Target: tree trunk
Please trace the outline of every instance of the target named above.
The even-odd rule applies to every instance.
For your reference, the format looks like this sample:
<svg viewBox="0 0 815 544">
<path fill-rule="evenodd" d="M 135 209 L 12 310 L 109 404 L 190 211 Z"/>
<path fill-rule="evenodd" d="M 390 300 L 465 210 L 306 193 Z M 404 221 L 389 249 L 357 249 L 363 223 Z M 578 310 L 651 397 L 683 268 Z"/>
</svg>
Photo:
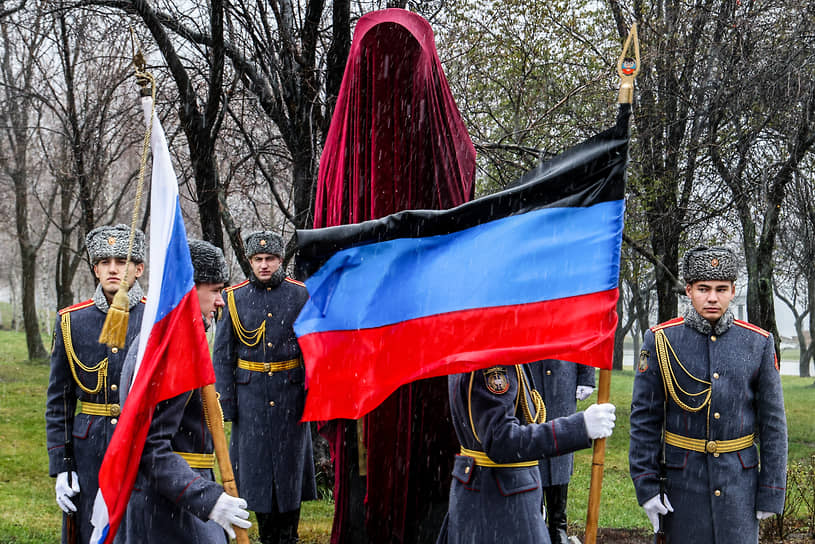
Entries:
<svg viewBox="0 0 815 544">
<path fill-rule="evenodd" d="M 802 377 L 810 377 L 810 362 L 813 357 L 813 351 L 815 336 L 812 335 L 815 333 L 815 272 L 810 268 L 811 272 L 807 280 L 807 293 L 809 313 L 809 344 L 806 350 L 802 350 L 799 360 L 799 375 Z M 801 331 L 800 335 L 803 336 L 803 331 Z"/>
<path fill-rule="evenodd" d="M 28 207 L 27 180 L 24 173 L 24 169 L 19 170 L 12 175 L 15 192 L 15 208 L 17 236 L 20 249 L 22 280 L 22 290 L 21 294 L 24 326 L 29 360 L 42 359 L 48 356 L 43 344 L 38 320 L 36 302 L 36 270 L 37 248 L 33 247 L 29 240 L 28 227 L 29 216 Z M 24 147 L 20 152 L 25 153 Z"/>
</svg>

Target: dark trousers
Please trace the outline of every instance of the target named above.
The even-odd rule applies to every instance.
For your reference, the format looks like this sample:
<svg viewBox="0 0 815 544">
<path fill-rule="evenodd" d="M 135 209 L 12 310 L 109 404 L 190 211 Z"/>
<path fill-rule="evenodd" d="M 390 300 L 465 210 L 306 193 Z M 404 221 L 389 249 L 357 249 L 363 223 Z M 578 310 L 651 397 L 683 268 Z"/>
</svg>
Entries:
<svg viewBox="0 0 815 544">
<path fill-rule="evenodd" d="M 566 513 L 568 489 L 568 484 L 543 487 L 545 506 L 547 515 L 546 520 L 552 544 L 567 544 L 567 524 Z"/>
<path fill-rule="evenodd" d="M 300 514 L 300 508 L 296 510 L 282 513 L 278 512 L 266 513 L 256 512 L 259 534 L 261 544 L 294 544 L 298 542 L 298 529 Z"/>
</svg>

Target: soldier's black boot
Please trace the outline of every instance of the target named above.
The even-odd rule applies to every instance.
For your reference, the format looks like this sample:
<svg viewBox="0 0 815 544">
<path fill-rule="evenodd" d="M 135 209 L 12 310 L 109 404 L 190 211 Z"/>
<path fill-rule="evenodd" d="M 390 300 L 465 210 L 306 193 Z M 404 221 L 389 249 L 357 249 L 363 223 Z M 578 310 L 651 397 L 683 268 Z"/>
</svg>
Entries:
<svg viewBox="0 0 815 544">
<path fill-rule="evenodd" d="M 568 544 L 566 509 L 567 503 L 568 485 L 558 485 L 545 488 L 545 494 L 547 514 L 547 525 L 552 544 Z"/>
<path fill-rule="evenodd" d="M 293 511 L 284 513 L 280 515 L 281 519 L 280 544 L 297 544 L 299 540 L 298 535 L 298 529 L 300 514 L 300 509 L 299 509 Z"/>
</svg>

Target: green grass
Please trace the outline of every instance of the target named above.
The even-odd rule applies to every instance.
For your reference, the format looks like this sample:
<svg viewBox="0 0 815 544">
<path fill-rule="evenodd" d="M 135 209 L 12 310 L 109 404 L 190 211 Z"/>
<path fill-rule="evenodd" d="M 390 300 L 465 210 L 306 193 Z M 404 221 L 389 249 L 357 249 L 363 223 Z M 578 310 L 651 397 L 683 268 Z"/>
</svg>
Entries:
<svg viewBox="0 0 815 544">
<path fill-rule="evenodd" d="M 53 496 L 53 479 L 48 477 L 44 424 L 44 407 L 49 368 L 47 362 L 28 362 L 23 333 L 0 331 L 0 543 L 46 543 L 59 541 L 60 515 Z M 600 527 L 629 528 L 646 527 L 648 522 L 641 508 L 637 505 L 633 487 L 628 474 L 628 423 L 634 371 L 613 372 L 610 399 L 617 407 L 617 424 L 614 434 L 607 441 L 602 499 L 599 523 Z M 807 460 L 815 451 L 815 427 L 812 423 L 815 412 L 811 401 L 815 391 L 811 386 L 813 379 L 783 376 L 790 441 L 790 460 Z M 303 503 L 300 528 L 301 540 L 304 544 L 327 544 L 331 530 L 333 505 L 325 500 Z M 589 489 L 591 450 L 584 450 L 575 454 L 575 471 L 569 493 L 568 518 L 576 526 L 584 526 Z M 593 395 L 589 400 L 579 403 L 583 408 L 596 399 Z M 252 527 L 249 534 L 256 539 L 256 527 Z"/>
<path fill-rule="evenodd" d="M 47 461 L 44 424 L 45 396 L 49 371 L 48 362 L 30 362 L 26 360 L 27 355 L 24 334 L 0 330 L 0 421 L 0 543 L 31 543 L 58 542 L 60 521 L 53 495 L 53 480 L 47 476 Z"/>
<path fill-rule="evenodd" d="M 630 406 L 634 375 L 632 370 L 612 372 L 610 401 L 616 405 L 617 422 L 613 434 L 607 441 L 599 522 L 599 527 L 631 528 L 647 527 L 648 521 L 644 511 L 638 506 L 633 485 L 628 473 L 628 451 Z M 812 386 L 813 378 L 802 378 L 791 376 L 782 376 L 782 383 L 784 387 L 789 439 L 789 460 L 808 461 L 811 455 L 815 454 L 815 427 L 812 423 L 815 412 L 812 401 L 815 390 Z M 575 453 L 575 471 L 570 485 L 567 518 L 577 525 L 584 526 L 587 509 L 590 481 L 592 450 L 583 450 Z M 578 405 L 581 410 L 596 400 L 596 394 Z"/>
</svg>

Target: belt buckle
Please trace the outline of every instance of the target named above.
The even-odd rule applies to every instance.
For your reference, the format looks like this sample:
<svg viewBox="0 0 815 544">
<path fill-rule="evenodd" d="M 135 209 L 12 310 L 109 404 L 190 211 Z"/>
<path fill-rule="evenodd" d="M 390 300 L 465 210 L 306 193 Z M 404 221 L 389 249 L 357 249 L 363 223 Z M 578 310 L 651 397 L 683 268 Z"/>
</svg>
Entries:
<svg viewBox="0 0 815 544">
<path fill-rule="evenodd" d="M 706 441 L 705 449 L 707 453 L 717 453 L 718 446 L 716 441 L 708 441 L 707 443 Z"/>
<path fill-rule="evenodd" d="M 272 372 L 272 363 L 268 362 L 264 362 L 266 363 L 263 363 L 264 367 L 264 372 Z"/>
<path fill-rule="evenodd" d="M 111 404 L 109 408 L 110 415 L 114 417 L 116 417 L 120 415 L 121 411 L 120 405 L 118 404 Z"/>
</svg>

